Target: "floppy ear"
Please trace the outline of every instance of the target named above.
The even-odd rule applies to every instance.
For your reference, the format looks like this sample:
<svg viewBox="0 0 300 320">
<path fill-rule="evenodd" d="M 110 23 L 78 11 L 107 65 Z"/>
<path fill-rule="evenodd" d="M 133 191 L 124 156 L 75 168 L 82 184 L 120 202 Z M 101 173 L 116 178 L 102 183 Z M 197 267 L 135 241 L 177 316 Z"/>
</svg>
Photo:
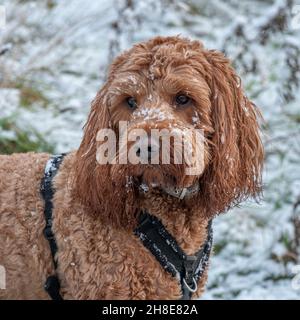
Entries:
<svg viewBox="0 0 300 320">
<path fill-rule="evenodd" d="M 105 170 L 101 170 L 103 175 L 102 179 L 98 178 L 99 171 L 97 168 L 96 154 L 97 148 L 97 143 L 96 139 L 97 133 L 101 128 L 109 128 L 109 118 L 108 109 L 104 102 L 105 92 L 105 88 L 104 88 L 98 92 L 95 98 L 92 102 L 90 113 L 87 121 L 84 127 L 84 135 L 76 156 L 74 168 L 74 190 L 79 199 L 80 199 L 86 204 L 93 207 L 96 203 L 101 201 L 101 194 L 95 191 L 100 187 L 99 185 L 105 177 L 105 173 L 108 174 Z"/>
<path fill-rule="evenodd" d="M 232 206 L 249 197 L 255 197 L 259 195 L 261 191 L 261 173 L 263 162 L 263 148 L 259 133 L 258 119 L 260 118 L 260 113 L 254 104 L 246 98 L 242 90 L 240 78 L 236 74 L 231 66 L 229 61 L 222 53 L 214 51 L 205 51 L 206 58 L 210 65 L 210 77 L 209 81 L 211 89 L 211 114 L 214 131 L 210 139 L 211 151 L 210 149 L 211 161 L 200 180 L 201 197 L 205 202 L 205 206 L 209 214 L 213 214 L 223 212 Z"/>
<path fill-rule="evenodd" d="M 78 199 L 92 211 L 97 214 L 100 214 L 104 221 L 108 220 L 114 225 L 120 225 L 126 219 L 128 225 L 130 224 L 129 217 L 130 213 L 128 211 L 130 207 L 128 204 L 130 200 L 134 201 L 129 189 L 125 191 L 121 186 L 115 185 L 111 178 L 111 164 L 99 164 L 96 157 L 97 151 L 97 135 L 100 129 L 106 129 L 110 128 L 110 119 L 109 108 L 106 97 L 108 82 L 98 93 L 92 103 L 90 114 L 84 128 L 84 135 L 80 147 L 76 153 L 73 174 L 73 195 Z"/>
</svg>

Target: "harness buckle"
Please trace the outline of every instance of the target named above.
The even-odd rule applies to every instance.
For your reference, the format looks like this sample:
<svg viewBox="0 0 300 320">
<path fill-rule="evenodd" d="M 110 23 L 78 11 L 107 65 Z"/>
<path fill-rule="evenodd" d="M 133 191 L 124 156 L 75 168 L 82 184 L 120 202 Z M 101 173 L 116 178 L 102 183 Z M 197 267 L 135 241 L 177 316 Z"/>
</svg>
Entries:
<svg viewBox="0 0 300 320">
<path fill-rule="evenodd" d="M 192 278 L 193 282 L 193 288 L 191 288 L 191 286 L 187 284 L 187 283 L 184 277 L 182 280 L 183 280 L 183 283 L 188 290 L 189 291 L 192 293 L 195 293 L 197 291 L 198 287 L 198 285 L 194 277 Z"/>
<path fill-rule="evenodd" d="M 194 276 L 196 267 L 195 265 L 197 260 L 197 258 L 195 255 L 186 256 L 186 257 L 184 261 L 184 275 L 182 279 L 182 281 L 187 290 L 192 293 L 196 292 L 198 287 L 197 283 Z"/>
<path fill-rule="evenodd" d="M 192 279 L 194 275 L 195 268 L 195 264 L 197 260 L 197 257 L 193 255 L 191 256 L 186 256 L 186 258 L 184 262 L 184 268 L 185 274 L 184 278 L 186 278 L 189 283 Z"/>
</svg>

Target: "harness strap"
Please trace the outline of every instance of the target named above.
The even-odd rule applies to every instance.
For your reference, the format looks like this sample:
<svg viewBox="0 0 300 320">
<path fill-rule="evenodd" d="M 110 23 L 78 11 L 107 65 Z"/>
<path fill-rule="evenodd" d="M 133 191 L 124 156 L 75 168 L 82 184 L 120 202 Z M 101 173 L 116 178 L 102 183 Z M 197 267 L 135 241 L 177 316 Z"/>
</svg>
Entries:
<svg viewBox="0 0 300 320">
<path fill-rule="evenodd" d="M 191 299 L 192 293 L 197 291 L 197 283 L 202 276 L 207 266 L 212 246 L 213 235 L 212 226 L 212 221 L 210 220 L 207 227 L 207 238 L 205 243 L 199 251 L 194 255 L 189 256 L 185 254 L 176 241 L 157 218 L 151 215 L 147 211 L 143 211 L 140 217 L 139 226 L 133 231 L 141 240 L 144 245 L 155 257 L 164 269 L 172 275 L 177 278 L 180 283 L 182 291 L 182 300 L 186 300 Z M 50 248 L 55 270 L 57 269 L 57 263 L 55 256 L 57 250 L 57 246 L 52 228 L 52 215 L 53 205 L 52 201 L 55 190 L 53 188 L 53 180 L 65 155 L 65 154 L 50 157 L 47 163 L 41 185 L 41 193 L 45 202 L 44 217 L 45 215 L 46 225 L 44 230 L 44 234 L 49 243 Z M 64 300 L 60 294 L 60 284 L 56 273 L 48 277 L 44 286 L 45 290 L 53 300 Z"/>
<path fill-rule="evenodd" d="M 52 201 L 54 193 L 52 182 L 63 160 L 65 154 L 57 155 L 50 158 L 47 163 L 41 185 L 41 193 L 43 197 L 45 203 L 44 214 L 46 222 L 46 225 L 43 232 L 46 239 L 48 240 L 55 269 L 57 269 L 57 262 L 55 258 L 55 255 L 57 251 L 57 246 L 54 235 L 52 229 L 52 223 L 53 219 L 52 215 L 53 205 Z M 48 277 L 44 286 L 45 289 L 49 295 L 53 300 L 63 300 L 60 294 L 60 285 L 59 280 L 56 274 Z"/>
<path fill-rule="evenodd" d="M 135 229 L 135 233 L 140 239 L 144 245 L 155 257 L 164 269 L 174 277 L 176 277 L 180 283 L 182 291 L 182 300 L 188 300 L 192 298 L 192 293 L 197 291 L 197 283 L 202 276 L 207 266 L 212 246 L 213 235 L 212 226 L 212 221 L 210 220 L 207 227 L 207 238 L 205 243 L 199 251 L 194 255 L 189 256 L 184 253 L 170 233 L 165 228 L 157 218 L 145 211 L 140 215 L 139 226 Z"/>
</svg>

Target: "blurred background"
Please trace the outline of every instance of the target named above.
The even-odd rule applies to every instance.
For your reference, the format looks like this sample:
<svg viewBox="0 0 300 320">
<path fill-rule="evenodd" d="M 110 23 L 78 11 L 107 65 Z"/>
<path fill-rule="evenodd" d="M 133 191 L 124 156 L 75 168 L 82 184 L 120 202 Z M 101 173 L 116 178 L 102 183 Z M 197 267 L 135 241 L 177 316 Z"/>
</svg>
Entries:
<svg viewBox="0 0 300 320">
<path fill-rule="evenodd" d="M 0 1 L 0 154 L 9 154 L 14 152 L 43 151 L 53 153 L 66 152 L 78 147 L 82 134 L 82 127 L 87 117 L 90 103 L 104 80 L 108 65 L 118 53 L 136 43 L 157 35 L 181 35 L 201 40 L 207 48 L 221 50 L 229 57 L 241 78 L 247 95 L 261 108 L 265 121 L 262 125 L 266 154 L 264 177 L 264 197 L 260 204 L 249 202 L 215 219 L 215 251 L 209 274 L 208 288 L 204 299 L 300 299 L 300 72 L 300 0 L 250 0 L 241 1 L 235 0 L 186 0 L 182 1 L 164 0 L 121 0 L 117 1 L 97 0 L 41 0 L 37 1 L 17 0 Z"/>
</svg>

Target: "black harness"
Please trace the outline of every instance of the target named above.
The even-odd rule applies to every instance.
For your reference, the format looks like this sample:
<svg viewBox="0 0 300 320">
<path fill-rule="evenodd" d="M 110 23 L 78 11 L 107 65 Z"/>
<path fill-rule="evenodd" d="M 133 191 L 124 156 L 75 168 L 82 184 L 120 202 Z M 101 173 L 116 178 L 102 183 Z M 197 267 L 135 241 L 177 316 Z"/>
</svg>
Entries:
<svg viewBox="0 0 300 320">
<path fill-rule="evenodd" d="M 47 163 L 41 185 L 41 193 L 43 197 L 45 203 L 44 214 L 46 222 L 46 225 L 44 229 L 44 237 L 48 240 L 50 248 L 55 270 L 57 269 L 57 261 L 55 257 L 57 250 L 57 246 L 54 234 L 52 228 L 52 223 L 53 219 L 52 215 L 53 207 L 52 199 L 54 194 L 54 190 L 52 184 L 53 179 L 56 174 L 63 159 L 65 154 L 50 157 Z M 55 274 L 48 277 L 44 286 L 45 289 L 49 295 L 53 300 L 63 300 L 60 294 L 60 285 L 59 280 L 56 274 Z"/>
<path fill-rule="evenodd" d="M 176 241 L 163 225 L 156 217 L 151 215 L 147 212 L 143 212 L 140 217 L 139 226 L 136 228 L 135 233 L 140 239 L 144 245 L 155 257 L 164 269 L 168 272 L 180 282 L 182 291 L 182 300 L 186 300 L 191 299 L 193 293 L 197 291 L 197 284 L 204 272 L 208 263 L 211 250 L 213 237 L 212 226 L 212 222 L 210 221 L 207 227 L 207 237 L 206 241 L 200 250 L 194 255 L 186 255 L 178 245 Z"/>
<path fill-rule="evenodd" d="M 145 247 L 152 253 L 164 269 L 172 275 L 177 278 L 181 286 L 182 292 L 182 300 L 191 299 L 193 293 L 197 291 L 197 283 L 202 276 L 207 266 L 212 246 L 213 237 L 212 224 L 210 220 L 207 227 L 207 238 L 204 244 L 198 252 L 194 255 L 189 256 L 184 253 L 175 240 L 156 217 L 150 215 L 147 211 L 143 211 L 140 216 L 138 227 L 133 231 L 140 239 Z M 57 250 L 57 246 L 52 228 L 52 215 L 53 205 L 52 201 L 55 190 L 53 189 L 52 182 L 65 155 L 61 154 L 50 158 L 46 166 L 44 177 L 41 184 L 41 193 L 45 202 L 44 216 L 45 215 L 46 223 L 44 234 L 49 243 L 55 269 L 57 269 L 57 261 L 55 257 Z M 60 282 L 55 271 L 55 274 L 48 277 L 44 286 L 51 299 L 56 300 L 64 300 L 60 294 Z"/>
</svg>

